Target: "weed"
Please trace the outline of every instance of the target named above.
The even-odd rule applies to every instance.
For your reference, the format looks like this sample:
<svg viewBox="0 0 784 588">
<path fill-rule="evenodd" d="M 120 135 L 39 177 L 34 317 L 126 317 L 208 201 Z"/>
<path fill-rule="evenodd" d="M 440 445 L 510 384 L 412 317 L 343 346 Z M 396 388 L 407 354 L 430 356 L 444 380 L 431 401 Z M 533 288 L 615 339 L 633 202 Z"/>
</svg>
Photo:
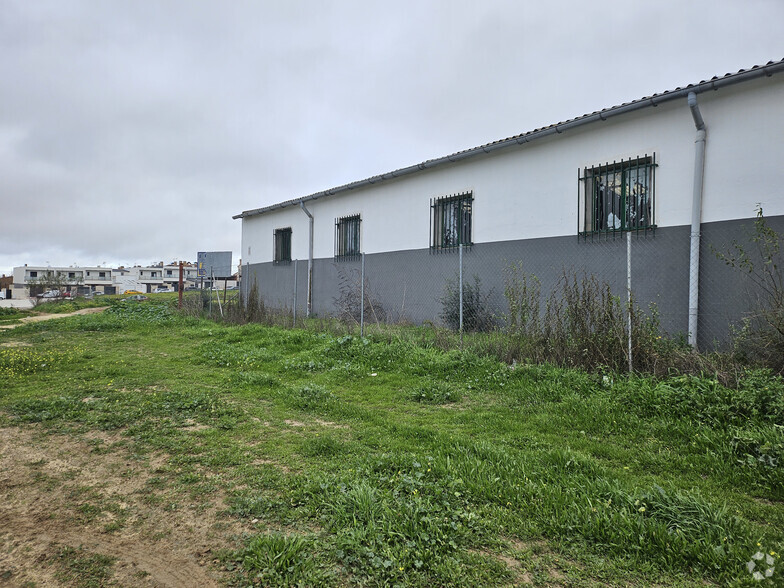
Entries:
<svg viewBox="0 0 784 588">
<path fill-rule="evenodd" d="M 171 308 L 171 304 L 167 302 L 149 302 L 144 304 L 128 302 L 118 301 L 107 309 L 106 314 L 114 318 L 121 323 L 130 322 L 134 322 L 148 324 L 163 324 L 171 322 L 174 316 Z"/>
<path fill-rule="evenodd" d="M 277 354 L 267 348 L 251 345 L 228 342 L 215 341 L 202 343 L 198 350 L 199 357 L 204 362 L 221 367 L 232 368 L 240 368 L 244 370 L 261 367 L 266 362 L 272 361 L 277 358 Z"/>
<path fill-rule="evenodd" d="M 328 458 L 340 455 L 346 455 L 345 446 L 340 441 L 329 435 L 319 435 L 319 436 L 308 438 L 303 445 L 303 454 L 310 457 L 324 457 Z"/>
<path fill-rule="evenodd" d="M 410 394 L 410 398 L 415 401 L 426 404 L 443 404 L 457 402 L 461 399 L 462 395 L 460 391 L 453 385 L 449 385 L 448 383 L 439 381 L 429 381 L 424 384 L 417 387 Z"/>
<path fill-rule="evenodd" d="M 69 583 L 79 588 L 96 588 L 105 586 L 113 574 L 112 568 L 116 560 L 110 557 L 99 554 L 91 554 L 87 552 L 80 546 L 79 548 L 63 547 L 54 558 L 59 570 L 56 576 L 60 581 Z"/>
<path fill-rule="evenodd" d="M 267 535 L 259 535 L 250 540 L 245 549 L 237 553 L 237 561 L 240 561 L 249 579 L 255 584 L 266 586 L 309 586 L 322 585 L 327 581 L 328 577 L 324 570 L 319 569 L 317 562 L 312 556 L 312 548 L 308 539 L 294 535 L 287 536 L 278 533 Z"/>
<path fill-rule="evenodd" d="M 304 385 L 290 392 L 288 396 L 290 403 L 296 408 L 303 410 L 314 410 L 323 409 L 329 406 L 334 400 L 334 395 L 329 391 L 322 387 L 313 385 Z"/>
<path fill-rule="evenodd" d="M 76 347 L 66 350 L 42 350 L 30 347 L 0 348 L 0 377 L 14 378 L 35 373 L 41 371 L 51 371 L 63 364 L 75 358 L 84 351 L 81 347 Z"/>
</svg>

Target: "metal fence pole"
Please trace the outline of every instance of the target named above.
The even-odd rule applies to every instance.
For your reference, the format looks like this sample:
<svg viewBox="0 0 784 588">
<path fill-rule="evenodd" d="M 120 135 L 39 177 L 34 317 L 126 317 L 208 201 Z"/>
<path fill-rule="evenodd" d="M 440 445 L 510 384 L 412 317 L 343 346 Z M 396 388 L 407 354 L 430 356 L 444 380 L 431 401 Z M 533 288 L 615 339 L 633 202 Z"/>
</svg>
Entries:
<svg viewBox="0 0 784 588">
<path fill-rule="evenodd" d="M 462 349 L 463 341 L 463 327 L 464 323 L 463 306 L 463 245 L 459 243 L 459 257 L 458 255 L 459 263 L 459 322 L 460 344 Z"/>
<path fill-rule="evenodd" d="M 628 349 L 628 367 L 630 374 L 633 370 L 632 341 L 632 300 L 631 265 L 631 233 L 627 231 L 627 299 L 628 303 L 627 308 Z"/>
<path fill-rule="evenodd" d="M 212 286 L 210 284 L 209 301 L 209 313 L 210 319 L 212 316 L 212 303 L 211 288 Z M 204 285 L 203 280 L 202 285 L 202 297 L 204 293 L 203 289 Z"/>
<path fill-rule="evenodd" d="M 363 252 L 361 255 L 361 280 L 360 293 L 361 297 L 360 306 L 360 336 L 364 338 L 364 293 L 365 271 L 365 255 Z"/>
<path fill-rule="evenodd" d="M 246 262 L 246 268 L 245 273 L 241 281 L 241 292 L 244 292 L 245 302 L 247 306 L 249 299 L 250 285 L 249 262 Z"/>
<path fill-rule="evenodd" d="M 215 273 L 211 274 L 212 278 L 211 280 L 212 284 L 211 288 L 216 288 L 215 290 L 216 294 L 216 300 L 217 300 L 221 316 L 223 319 L 223 312 L 221 303 L 219 290 L 218 290 L 216 285 L 215 287 L 215 279 L 214 274 Z"/>
<path fill-rule="evenodd" d="M 293 304 L 293 327 L 296 327 L 297 313 L 297 261 L 295 258 L 294 263 L 294 281 Z"/>
</svg>

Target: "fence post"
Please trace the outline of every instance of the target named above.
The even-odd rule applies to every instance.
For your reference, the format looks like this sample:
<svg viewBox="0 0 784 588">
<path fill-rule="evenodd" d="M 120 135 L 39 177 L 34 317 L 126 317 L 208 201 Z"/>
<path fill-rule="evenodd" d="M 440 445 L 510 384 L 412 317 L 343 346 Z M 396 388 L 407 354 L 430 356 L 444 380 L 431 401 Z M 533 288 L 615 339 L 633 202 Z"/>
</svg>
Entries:
<svg viewBox="0 0 784 588">
<path fill-rule="evenodd" d="M 361 280 L 360 293 L 361 297 L 360 306 L 360 336 L 364 338 L 364 293 L 365 271 L 365 255 L 363 252 L 361 255 Z"/>
<path fill-rule="evenodd" d="M 211 291 L 211 287 L 210 285 L 209 300 L 209 317 L 212 318 L 212 302 Z M 204 290 L 204 280 L 202 277 L 202 296 L 203 298 Z"/>
<path fill-rule="evenodd" d="M 224 316 L 220 299 L 220 295 L 219 290 L 215 289 L 216 295 L 216 300 L 217 300 L 221 316 L 222 319 Z M 211 281 L 212 283 L 211 288 L 217 288 L 215 285 L 215 278 L 214 273 L 211 273 Z"/>
<path fill-rule="evenodd" d="M 293 303 L 293 327 L 296 328 L 297 312 L 297 261 L 295 258 L 294 263 L 294 289 L 293 296 L 294 298 Z"/>
<path fill-rule="evenodd" d="M 459 257 L 458 255 L 459 263 L 459 323 L 460 345 L 462 350 L 463 342 L 463 327 L 464 323 L 463 304 L 463 246 L 461 242 L 459 245 Z"/>
<path fill-rule="evenodd" d="M 632 342 L 632 296 L 631 273 L 631 232 L 627 232 L 627 318 L 628 340 L 628 365 L 629 373 L 632 373 L 633 369 Z"/>
</svg>

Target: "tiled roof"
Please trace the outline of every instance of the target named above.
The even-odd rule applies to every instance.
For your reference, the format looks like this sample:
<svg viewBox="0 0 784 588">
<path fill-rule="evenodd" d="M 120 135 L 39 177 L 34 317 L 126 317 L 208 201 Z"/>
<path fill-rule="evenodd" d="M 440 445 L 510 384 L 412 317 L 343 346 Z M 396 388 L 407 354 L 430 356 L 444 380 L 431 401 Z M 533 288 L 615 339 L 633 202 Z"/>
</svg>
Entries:
<svg viewBox="0 0 784 588">
<path fill-rule="evenodd" d="M 446 156 L 429 160 L 410 166 L 308 195 L 261 208 L 245 211 L 233 217 L 235 219 L 257 215 L 324 197 L 379 183 L 427 169 L 512 146 L 525 143 L 584 124 L 602 120 L 631 111 L 684 97 L 691 92 L 700 93 L 764 76 L 769 77 L 784 70 L 784 59 L 733 72 L 713 77 L 696 83 L 655 94 L 590 113 L 468 149 L 456 152 Z"/>
</svg>

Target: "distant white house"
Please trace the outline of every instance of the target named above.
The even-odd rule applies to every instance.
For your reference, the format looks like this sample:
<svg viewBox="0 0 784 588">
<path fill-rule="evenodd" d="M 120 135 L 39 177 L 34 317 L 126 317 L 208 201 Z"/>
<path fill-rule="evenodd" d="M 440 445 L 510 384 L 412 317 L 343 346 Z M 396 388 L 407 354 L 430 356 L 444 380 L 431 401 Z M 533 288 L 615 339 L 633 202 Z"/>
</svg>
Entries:
<svg viewBox="0 0 784 588">
<path fill-rule="evenodd" d="M 100 266 L 86 267 L 75 267 L 31 266 L 26 265 L 18 267 L 14 267 L 12 298 L 22 298 L 39 294 L 46 288 L 46 284 L 55 281 L 67 292 L 82 293 L 88 291 L 99 291 L 110 294 L 116 292 L 114 278 L 117 270 Z"/>
<path fill-rule="evenodd" d="M 727 323 L 743 314 L 742 293 L 746 286 L 710 251 L 741 237 L 760 204 L 770 224 L 784 233 L 784 59 L 678 88 L 394 171 L 236 215 L 242 222 L 242 254 L 247 287 L 254 283 L 267 302 L 292 300 L 294 260 L 303 260 L 296 280 L 312 282 L 298 291 L 308 292 L 313 313 L 332 314 L 340 267 L 351 267 L 363 252 L 379 298 L 405 296 L 420 303 L 412 306 L 415 320 L 434 317 L 443 283 L 433 278 L 463 244 L 466 255 L 488 260 L 480 272 L 483 282 L 503 292 L 503 260 L 522 260 L 530 272 L 552 282 L 569 264 L 590 273 L 602 266 L 609 246 L 625 264 L 626 233 L 632 233 L 642 254 L 634 258 L 635 294 L 641 306 L 654 301 L 663 311 L 663 326 L 672 333 L 681 332 L 703 345 L 726 335 Z M 726 316 L 723 328 L 715 322 L 698 329 L 704 316 Z M 622 271 L 615 286 L 621 293 L 626 284 Z"/>
<path fill-rule="evenodd" d="M 165 288 L 175 291 L 178 289 L 179 281 L 179 264 L 174 264 L 166 265 L 162 264 L 152 266 L 131 268 L 137 273 L 137 279 L 141 286 L 139 289 L 146 292 L 152 292 L 156 289 L 161 288 Z M 185 287 L 196 284 L 198 279 L 196 266 L 188 261 L 183 268 L 183 279 Z"/>
<path fill-rule="evenodd" d="M 48 283 L 52 283 L 54 277 L 63 290 L 80 294 L 97 291 L 106 294 L 121 294 L 129 290 L 148 292 L 164 287 L 176 291 L 179 285 L 179 264 L 164 265 L 159 266 L 107 268 L 98 266 L 92 267 L 76 267 L 30 266 L 26 265 L 14 268 L 12 298 L 24 298 L 42 293 Z M 197 281 L 197 272 L 195 264 L 186 261 L 183 270 L 184 286 L 194 285 Z"/>
</svg>

